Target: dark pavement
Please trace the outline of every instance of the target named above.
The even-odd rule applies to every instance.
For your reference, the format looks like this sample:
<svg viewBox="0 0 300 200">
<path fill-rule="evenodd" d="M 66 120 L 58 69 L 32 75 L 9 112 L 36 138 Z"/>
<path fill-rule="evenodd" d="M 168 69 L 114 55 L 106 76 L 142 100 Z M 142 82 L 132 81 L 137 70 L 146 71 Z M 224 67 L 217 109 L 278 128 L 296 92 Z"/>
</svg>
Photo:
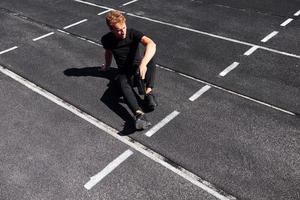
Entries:
<svg viewBox="0 0 300 200">
<path fill-rule="evenodd" d="M 279 1 L 250 2 L 244 1 L 138 1 L 123 7 L 127 1 L 88 1 L 95 4 L 127 11 L 127 25 L 142 31 L 157 43 L 157 63 L 161 66 L 157 70 L 156 94 L 159 102 L 158 109 L 147 114 L 154 126 L 175 110 L 181 113 L 150 138 L 145 136 L 146 131 L 135 131 L 132 127 L 132 115 L 116 91 L 114 81 L 116 69 L 101 73 L 98 68 L 104 61 L 103 48 L 99 45 L 101 36 L 108 31 L 103 15 L 97 16 L 106 9 L 69 0 L 41 1 L 0 1 L 1 33 L 0 52 L 15 46 L 19 48 L 0 55 L 0 65 L 7 68 L 119 131 L 121 135 L 126 135 L 165 157 L 174 164 L 195 174 L 214 186 L 217 192 L 229 194 L 239 199 L 287 199 L 296 200 L 300 198 L 300 137 L 300 89 L 299 66 L 300 62 L 299 17 L 292 15 L 300 9 L 300 1 L 283 2 Z M 87 191 L 83 186 L 90 178 L 101 170 L 129 147 L 86 121 L 60 107 L 1 73 L 0 77 L 1 115 L 0 199 L 133 199 L 215 199 L 215 197 L 156 162 L 133 150 L 134 154 L 91 190 Z M 206 84 L 212 85 L 211 89 L 194 101 L 188 99 Z M 234 62 L 239 62 L 238 66 L 223 77 L 218 74 Z M 269 48 L 257 50 L 249 56 L 243 55 L 253 44 Z M 69 34 L 56 30 L 84 19 L 88 21 L 64 30 Z M 266 43 L 259 41 L 274 30 L 280 32 Z M 294 18 L 285 28 L 279 25 L 288 18 Z M 50 32 L 54 34 L 37 41 L 31 40 Z M 138 18 L 131 14 L 149 18 L 160 22 Z M 90 43 L 87 39 L 99 44 Z"/>
</svg>

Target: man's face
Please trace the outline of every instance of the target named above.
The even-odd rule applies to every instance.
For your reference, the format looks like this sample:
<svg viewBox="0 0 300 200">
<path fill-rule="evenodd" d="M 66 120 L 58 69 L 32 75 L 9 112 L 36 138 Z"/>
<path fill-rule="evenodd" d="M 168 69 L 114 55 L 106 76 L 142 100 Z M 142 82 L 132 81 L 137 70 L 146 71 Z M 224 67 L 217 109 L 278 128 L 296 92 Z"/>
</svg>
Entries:
<svg viewBox="0 0 300 200">
<path fill-rule="evenodd" d="M 118 24 L 114 24 L 111 28 L 112 33 L 117 37 L 115 38 L 121 39 L 125 39 L 126 37 L 126 32 L 127 30 L 126 23 L 116 23 Z"/>
</svg>

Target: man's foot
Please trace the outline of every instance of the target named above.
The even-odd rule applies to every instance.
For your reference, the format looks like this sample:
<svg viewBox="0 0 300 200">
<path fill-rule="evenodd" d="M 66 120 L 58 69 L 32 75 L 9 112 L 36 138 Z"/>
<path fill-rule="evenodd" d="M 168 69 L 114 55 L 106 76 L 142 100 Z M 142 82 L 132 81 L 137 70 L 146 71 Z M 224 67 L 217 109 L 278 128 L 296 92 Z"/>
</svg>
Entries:
<svg viewBox="0 0 300 200">
<path fill-rule="evenodd" d="M 151 126 L 151 122 L 148 121 L 144 113 L 137 113 L 135 117 L 135 128 L 138 130 L 143 130 L 149 128 Z"/>
<path fill-rule="evenodd" d="M 150 93 L 149 93 L 145 95 L 145 100 L 144 98 L 147 108 L 150 110 L 154 110 L 156 106 L 157 108 L 158 104 L 155 97 L 151 91 Z"/>
</svg>

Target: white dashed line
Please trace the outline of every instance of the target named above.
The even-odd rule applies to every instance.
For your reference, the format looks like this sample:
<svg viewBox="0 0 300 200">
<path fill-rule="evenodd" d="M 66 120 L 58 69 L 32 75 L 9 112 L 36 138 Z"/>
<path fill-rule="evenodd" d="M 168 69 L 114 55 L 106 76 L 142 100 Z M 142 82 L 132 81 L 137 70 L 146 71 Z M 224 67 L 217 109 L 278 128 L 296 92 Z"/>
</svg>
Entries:
<svg viewBox="0 0 300 200">
<path fill-rule="evenodd" d="M 141 16 L 130 13 L 125 13 L 129 16 L 142 19 L 149 21 L 151 21 L 157 23 L 162 24 L 180 29 L 185 30 L 212 37 L 235 43 L 241 44 L 249 46 L 256 46 L 256 44 L 254 44 L 247 42 L 242 41 L 230 38 L 225 37 L 210 33 L 193 29 L 165 22 L 153 19 L 146 17 Z M 285 52 L 270 48 L 258 45 L 259 48 L 268 51 L 273 52 L 279 54 L 297 58 L 300 59 L 300 55 L 293 54 L 291 53 Z M 77 2 L 93 6 L 110 10 L 116 10 L 113 8 L 107 7 L 98 5 L 96 4 L 85 1 L 77 0 L 75 0 L 73 1 Z M 123 13 L 125 12 L 120 11 Z"/>
<path fill-rule="evenodd" d="M 207 84 L 213 87 L 229 93 L 243 98 L 256 103 L 266 106 L 271 108 L 285 113 L 291 115 L 295 116 L 296 114 L 292 112 L 278 107 L 261 101 L 239 93 L 229 90 L 213 84 L 207 82 L 193 77 L 179 72 L 177 72 L 178 74 L 182 76 L 200 83 Z M 165 68 L 160 66 L 160 68 L 165 69 Z"/>
<path fill-rule="evenodd" d="M 69 35 L 71 34 L 63 30 L 57 29 L 57 31 L 58 31 L 65 34 Z"/>
<path fill-rule="evenodd" d="M 264 42 L 264 43 L 271 39 L 273 37 L 278 34 L 278 31 L 274 31 L 272 32 L 260 41 L 263 42 Z"/>
<path fill-rule="evenodd" d="M 150 130 L 145 133 L 146 136 L 150 137 L 154 134 L 160 129 L 173 119 L 177 116 L 180 112 L 179 112 L 175 110 L 161 121 L 150 129 Z"/>
<path fill-rule="evenodd" d="M 87 190 L 89 190 L 102 180 L 104 178 L 116 168 L 123 162 L 133 154 L 133 152 L 129 150 L 127 150 L 119 156 L 105 167 L 102 171 L 90 178 L 90 182 L 89 180 L 84 186 Z"/>
<path fill-rule="evenodd" d="M 281 51 L 274 49 L 246 42 L 245 42 L 238 40 L 221 36 L 206 32 L 197 30 L 195 29 L 184 27 L 177 25 L 161 21 L 153 19 L 146 17 L 141 16 L 130 13 L 125 13 L 129 16 L 130 16 L 142 19 L 169 26 L 188 31 L 193 32 L 204 35 L 209 36 L 215 38 L 221 39 L 227 41 L 244 45 L 251 46 L 257 46 L 261 49 L 279 54 L 297 58 L 300 59 L 300 55 L 298 55 Z"/>
<path fill-rule="evenodd" d="M 96 15 L 100 15 L 99 16 L 104 14 L 112 10 L 110 9 L 107 10 L 99 13 Z"/>
<path fill-rule="evenodd" d="M 18 46 L 14 46 L 14 47 L 8 49 L 0 52 L 0 55 L 8 52 L 14 50 L 18 48 Z"/>
<path fill-rule="evenodd" d="M 87 19 L 86 19 L 79 21 L 70 25 L 63 27 L 63 29 L 68 29 L 69 28 L 77 25 L 87 21 Z"/>
<path fill-rule="evenodd" d="M 54 34 L 54 32 L 50 32 L 50 33 L 43 35 L 37 38 L 34 38 L 33 41 L 37 41 L 44 38 L 49 36 L 53 34 Z"/>
<path fill-rule="evenodd" d="M 212 86 L 206 85 L 203 87 L 189 98 L 190 101 L 194 101 L 198 98 L 203 94 L 208 91 L 211 87 Z"/>
<path fill-rule="evenodd" d="M 250 55 L 260 47 L 258 46 L 254 46 L 252 47 L 244 53 L 244 55 L 249 56 Z"/>
<path fill-rule="evenodd" d="M 92 124 L 103 131 L 127 145 L 151 159 L 184 178 L 185 180 L 189 181 L 198 187 L 202 189 L 212 195 L 221 200 L 236 200 L 236 198 L 232 196 L 217 188 L 208 182 L 204 180 L 200 177 L 185 169 L 181 166 L 175 166 L 169 163 L 167 158 L 155 152 L 149 148 L 127 136 L 123 136 L 119 135 L 117 130 L 111 127 L 79 109 L 42 88 L 0 65 L 0 72 L 8 76 L 37 93 L 53 102 L 71 112 L 81 118 Z"/>
<path fill-rule="evenodd" d="M 239 63 L 237 62 L 235 62 L 233 63 L 225 69 L 218 75 L 220 76 L 225 76 L 227 74 L 239 65 Z"/>
<path fill-rule="evenodd" d="M 300 10 L 299 10 L 293 15 L 295 16 L 299 16 L 300 14 Z"/>
<path fill-rule="evenodd" d="M 115 10 L 112 8 L 108 7 L 95 4 L 90 2 L 79 0 L 73 0 L 76 2 L 88 5 L 101 8 L 111 10 Z"/>
<path fill-rule="evenodd" d="M 132 0 L 132 1 L 122 4 L 122 6 L 126 6 L 133 3 L 139 1 L 137 0 Z"/>
<path fill-rule="evenodd" d="M 291 18 L 288 19 L 281 24 L 280 26 L 285 26 L 291 22 L 292 21 L 294 20 Z"/>
</svg>

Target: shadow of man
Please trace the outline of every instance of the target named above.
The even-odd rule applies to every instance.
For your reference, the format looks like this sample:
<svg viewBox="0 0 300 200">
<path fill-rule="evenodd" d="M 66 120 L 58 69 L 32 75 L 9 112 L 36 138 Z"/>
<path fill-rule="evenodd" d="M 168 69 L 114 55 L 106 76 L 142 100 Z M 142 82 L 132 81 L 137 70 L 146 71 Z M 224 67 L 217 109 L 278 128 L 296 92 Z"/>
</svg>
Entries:
<svg viewBox="0 0 300 200">
<path fill-rule="evenodd" d="M 109 80 L 108 87 L 100 99 L 103 103 L 125 121 L 123 130 L 118 133 L 120 135 L 128 135 L 134 133 L 136 130 L 133 123 L 132 116 L 128 111 L 121 103 L 125 103 L 123 99 L 120 97 L 122 97 L 122 93 L 117 79 L 118 77 L 118 70 L 115 68 L 110 68 L 110 69 L 106 71 L 102 71 L 101 72 L 100 67 L 96 66 L 96 67 L 74 68 L 70 68 L 65 70 L 64 73 L 66 76 L 88 76 L 105 78 Z"/>
</svg>

